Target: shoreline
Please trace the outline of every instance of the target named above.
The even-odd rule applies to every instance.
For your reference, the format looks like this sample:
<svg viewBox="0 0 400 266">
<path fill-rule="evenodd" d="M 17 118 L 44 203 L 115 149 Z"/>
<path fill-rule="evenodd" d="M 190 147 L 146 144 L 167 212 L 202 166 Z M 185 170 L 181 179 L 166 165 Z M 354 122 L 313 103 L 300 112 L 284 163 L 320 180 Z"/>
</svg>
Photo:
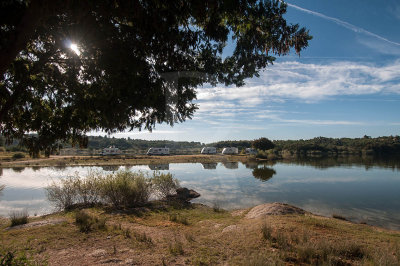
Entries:
<svg viewBox="0 0 400 266">
<path fill-rule="evenodd" d="M 242 162 L 242 163 L 258 161 L 268 161 L 265 159 L 257 159 L 248 155 L 198 155 L 180 155 L 158 156 L 136 155 L 138 156 L 50 156 L 50 158 L 44 158 L 25 160 L 19 160 L 7 162 L 0 162 L 0 168 L 29 167 L 52 167 L 89 166 L 130 165 L 142 165 L 170 163 L 207 163 L 230 162 Z"/>
</svg>

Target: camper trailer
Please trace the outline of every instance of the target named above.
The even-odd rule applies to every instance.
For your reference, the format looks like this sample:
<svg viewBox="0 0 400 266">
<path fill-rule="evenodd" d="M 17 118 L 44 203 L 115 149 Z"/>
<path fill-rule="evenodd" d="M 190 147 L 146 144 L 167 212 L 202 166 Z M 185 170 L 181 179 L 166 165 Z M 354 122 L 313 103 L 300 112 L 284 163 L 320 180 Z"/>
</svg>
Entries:
<svg viewBox="0 0 400 266">
<path fill-rule="evenodd" d="M 121 152 L 118 147 L 117 149 L 115 146 L 111 146 L 107 148 L 105 148 L 102 150 L 101 155 L 105 156 L 106 155 L 117 155 L 121 154 Z"/>
<path fill-rule="evenodd" d="M 252 155 L 256 155 L 257 154 L 257 150 L 253 148 L 246 148 L 245 151 L 246 154 Z"/>
<path fill-rule="evenodd" d="M 147 155 L 169 155 L 169 148 L 149 148 L 148 152 L 147 150 Z"/>
<path fill-rule="evenodd" d="M 234 147 L 225 147 L 224 149 L 223 147 L 222 154 L 227 154 L 225 155 L 232 154 L 238 154 L 238 148 Z"/>
<path fill-rule="evenodd" d="M 203 149 L 202 147 L 201 154 L 216 154 L 216 148 L 214 147 L 204 147 Z"/>
</svg>

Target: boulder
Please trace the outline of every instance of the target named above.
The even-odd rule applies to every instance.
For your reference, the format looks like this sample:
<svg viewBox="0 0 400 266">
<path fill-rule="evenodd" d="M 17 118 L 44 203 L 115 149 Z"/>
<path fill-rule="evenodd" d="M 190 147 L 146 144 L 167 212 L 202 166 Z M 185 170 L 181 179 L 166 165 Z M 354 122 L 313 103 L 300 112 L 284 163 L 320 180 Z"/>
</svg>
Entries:
<svg viewBox="0 0 400 266">
<path fill-rule="evenodd" d="M 176 199 L 187 202 L 195 198 L 201 197 L 199 196 L 201 195 L 197 192 L 191 189 L 185 188 L 180 188 L 176 189 L 176 194 L 174 195 L 169 195 L 168 198 L 171 199 Z"/>
<path fill-rule="evenodd" d="M 304 210 L 294 206 L 288 204 L 275 202 L 276 203 L 270 203 L 259 205 L 253 208 L 246 214 L 245 218 L 249 219 L 253 219 L 266 216 L 267 215 L 277 215 L 298 214 L 305 214 L 306 212 Z"/>
</svg>

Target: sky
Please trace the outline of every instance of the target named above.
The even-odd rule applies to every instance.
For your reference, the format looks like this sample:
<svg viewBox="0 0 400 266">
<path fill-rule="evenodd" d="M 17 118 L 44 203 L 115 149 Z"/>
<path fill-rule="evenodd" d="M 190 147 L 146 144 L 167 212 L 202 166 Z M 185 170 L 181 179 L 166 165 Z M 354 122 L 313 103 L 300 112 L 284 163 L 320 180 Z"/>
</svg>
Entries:
<svg viewBox="0 0 400 266">
<path fill-rule="evenodd" d="M 197 89 L 197 103 L 199 107 L 192 120 L 172 126 L 158 124 L 153 132 L 141 131 L 124 132 L 110 135 L 116 137 L 155 140 L 196 141 L 207 143 L 223 140 L 250 140 L 263 137 L 275 140 L 280 139 L 308 139 L 320 136 L 337 138 L 342 137 L 351 137 L 400 135 L 400 1 L 396 0 L 334 0 L 288 0 L 288 11 L 285 17 L 289 23 L 298 24 L 307 28 L 313 37 L 308 48 L 301 53 L 300 57 L 294 54 L 277 58 L 274 64 L 261 72 L 259 78 L 248 79 L 243 87 L 210 86 L 206 85 Z M 105 135 L 100 132 L 94 132 L 90 135 Z"/>
</svg>

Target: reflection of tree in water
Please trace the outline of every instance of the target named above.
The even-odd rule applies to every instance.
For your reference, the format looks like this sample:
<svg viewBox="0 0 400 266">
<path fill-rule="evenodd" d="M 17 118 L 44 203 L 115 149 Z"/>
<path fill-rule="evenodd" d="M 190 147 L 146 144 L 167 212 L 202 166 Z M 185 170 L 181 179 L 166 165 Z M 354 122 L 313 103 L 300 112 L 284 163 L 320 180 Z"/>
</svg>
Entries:
<svg viewBox="0 0 400 266">
<path fill-rule="evenodd" d="M 201 163 L 204 169 L 216 169 L 217 167 L 217 163 Z"/>
<path fill-rule="evenodd" d="M 262 167 L 253 169 L 252 173 L 255 178 L 259 179 L 264 182 L 265 181 L 267 181 L 273 177 L 276 173 L 277 172 L 273 169 L 265 166 Z"/>
<path fill-rule="evenodd" d="M 119 165 L 103 165 L 105 166 L 101 166 L 104 171 L 118 171 L 120 167 Z"/>
<path fill-rule="evenodd" d="M 154 171 L 161 170 L 169 170 L 169 164 L 149 164 L 148 167 L 151 168 L 149 169 Z"/>
<path fill-rule="evenodd" d="M 31 167 L 34 172 L 38 171 L 43 167 L 39 166 L 33 166 Z"/>
<path fill-rule="evenodd" d="M 362 166 L 367 170 L 373 167 L 378 167 L 387 168 L 395 170 L 400 170 L 400 156 L 354 156 L 348 155 L 350 156 L 325 157 L 318 158 L 310 157 L 299 157 L 294 160 L 290 160 L 289 162 L 297 165 L 301 165 L 312 166 L 319 169 L 327 169 L 332 167 L 343 166 Z"/>
<path fill-rule="evenodd" d="M 226 167 L 224 168 L 231 169 L 238 169 L 239 165 L 238 162 L 223 162 L 222 164 Z"/>
<path fill-rule="evenodd" d="M 25 167 L 12 167 L 12 170 L 17 173 L 22 173 L 20 172 L 24 171 Z"/>
<path fill-rule="evenodd" d="M 0 176 L 4 175 L 3 174 L 3 168 L 0 167 Z"/>
</svg>

